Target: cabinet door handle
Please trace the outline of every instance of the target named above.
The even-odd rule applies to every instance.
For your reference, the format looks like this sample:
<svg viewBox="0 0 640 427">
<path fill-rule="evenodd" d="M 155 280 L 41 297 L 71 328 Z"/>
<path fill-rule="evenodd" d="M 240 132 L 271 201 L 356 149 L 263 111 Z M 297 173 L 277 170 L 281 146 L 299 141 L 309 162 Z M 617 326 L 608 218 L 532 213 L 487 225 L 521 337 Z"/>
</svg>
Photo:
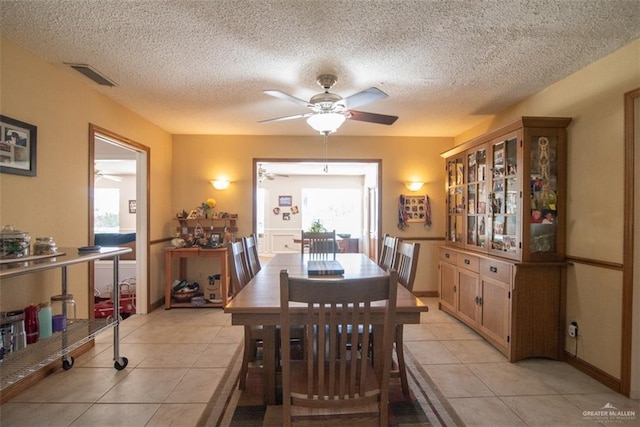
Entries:
<svg viewBox="0 0 640 427">
<path fill-rule="evenodd" d="M 497 267 L 493 266 L 492 267 L 491 265 L 490 270 L 492 273 L 497 273 L 497 269 L 498 271 Z"/>
<path fill-rule="evenodd" d="M 467 266 L 468 265 L 470 264 L 470 260 L 469 259 L 465 259 L 464 262 Z"/>
<path fill-rule="evenodd" d="M 475 304 L 478 305 L 479 305 L 479 298 L 477 295 L 475 298 Z"/>
<path fill-rule="evenodd" d="M 450 254 L 448 253 L 446 253 L 445 256 L 445 258 L 449 259 L 450 258 Z"/>
<path fill-rule="evenodd" d="M 453 288 L 453 292 L 456 293 L 457 291 L 457 286 L 454 285 Z"/>
<path fill-rule="evenodd" d="M 481 297 L 477 297 L 478 302 L 476 303 L 481 306 L 483 302 Z"/>
</svg>

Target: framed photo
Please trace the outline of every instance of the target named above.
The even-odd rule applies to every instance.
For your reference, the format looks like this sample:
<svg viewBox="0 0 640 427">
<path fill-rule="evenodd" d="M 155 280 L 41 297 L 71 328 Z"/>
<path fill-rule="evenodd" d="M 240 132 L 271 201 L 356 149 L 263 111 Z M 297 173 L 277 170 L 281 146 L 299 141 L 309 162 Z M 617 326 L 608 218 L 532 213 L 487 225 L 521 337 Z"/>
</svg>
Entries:
<svg viewBox="0 0 640 427">
<path fill-rule="evenodd" d="M 28 176 L 36 176 L 36 157 L 37 135 L 37 127 L 33 125 L 0 115 L 0 172 Z"/>
<path fill-rule="evenodd" d="M 425 202 L 425 196 L 404 196 L 404 211 L 407 218 L 406 222 L 422 222 L 426 219 Z"/>
<path fill-rule="evenodd" d="M 216 233 L 212 233 L 210 236 L 209 240 L 209 244 L 212 246 L 215 246 L 220 244 L 222 240 L 222 236 L 220 234 Z"/>
<path fill-rule="evenodd" d="M 283 212 L 282 215 L 282 220 L 285 221 L 289 221 L 291 219 L 290 216 L 291 214 L 288 212 Z"/>
<path fill-rule="evenodd" d="M 292 206 L 292 196 L 285 196 L 281 195 L 280 197 L 279 195 L 279 206 L 284 206 L 288 207 Z"/>
<path fill-rule="evenodd" d="M 129 200 L 128 204 L 129 208 L 129 213 L 133 214 L 136 213 L 136 200 Z"/>
</svg>

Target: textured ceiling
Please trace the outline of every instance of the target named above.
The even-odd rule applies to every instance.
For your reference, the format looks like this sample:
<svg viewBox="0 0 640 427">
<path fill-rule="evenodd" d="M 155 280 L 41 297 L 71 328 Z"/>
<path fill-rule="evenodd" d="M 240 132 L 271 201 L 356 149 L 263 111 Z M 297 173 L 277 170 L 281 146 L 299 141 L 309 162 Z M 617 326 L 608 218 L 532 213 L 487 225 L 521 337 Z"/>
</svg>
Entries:
<svg viewBox="0 0 640 427">
<path fill-rule="evenodd" d="M 307 112 L 304 107 L 265 95 L 263 89 L 277 89 L 306 100 L 321 91 L 314 81 L 319 73 L 335 73 L 339 79 L 332 91 L 345 97 L 375 85 L 390 96 L 357 109 L 363 111 L 400 116 L 394 126 L 348 121 L 337 131 L 339 135 L 453 136 L 640 37 L 640 0 L 442 1 L 417 0 L 389 1 L 357 0 L 335 1 L 288 0 L 178 1 L 84 0 L 10 1 L 0 0 L 0 29 L 2 36 L 94 86 L 102 93 L 174 134 L 201 134 L 311 135 L 315 132 L 301 119 L 260 125 L 259 120 Z M 62 63 L 87 63 L 118 84 L 115 88 L 102 88 Z"/>
</svg>

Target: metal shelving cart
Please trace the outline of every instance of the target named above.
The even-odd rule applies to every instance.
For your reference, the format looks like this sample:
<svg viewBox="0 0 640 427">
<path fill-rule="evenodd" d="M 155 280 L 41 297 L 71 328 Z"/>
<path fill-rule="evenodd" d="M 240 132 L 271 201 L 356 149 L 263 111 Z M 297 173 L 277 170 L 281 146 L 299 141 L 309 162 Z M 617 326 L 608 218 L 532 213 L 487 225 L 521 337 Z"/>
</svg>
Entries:
<svg viewBox="0 0 640 427">
<path fill-rule="evenodd" d="M 105 331 L 113 328 L 114 368 L 120 371 L 127 367 L 128 361 L 126 357 L 121 357 L 119 353 L 119 327 L 120 319 L 117 315 L 112 318 L 102 319 L 76 319 L 68 324 L 63 331 L 55 333 L 50 337 L 29 345 L 24 349 L 17 351 L 5 356 L 0 366 L 0 391 L 4 390 L 61 357 L 62 361 L 62 366 L 66 371 L 73 366 L 73 359 L 70 352 L 88 342 L 96 336 Z M 113 283 L 119 283 L 119 273 L 118 268 L 120 255 L 131 252 L 131 248 L 104 247 L 94 252 L 82 252 L 75 248 L 60 248 L 56 254 L 43 256 L 33 256 L 12 260 L 2 260 L 0 267 L 0 282 L 5 279 L 47 270 L 60 269 L 62 276 L 61 285 L 63 294 L 67 294 L 67 266 L 84 263 L 101 259 L 113 259 Z M 120 293 L 119 286 L 114 286 L 113 307 L 119 307 L 120 301 Z"/>
</svg>

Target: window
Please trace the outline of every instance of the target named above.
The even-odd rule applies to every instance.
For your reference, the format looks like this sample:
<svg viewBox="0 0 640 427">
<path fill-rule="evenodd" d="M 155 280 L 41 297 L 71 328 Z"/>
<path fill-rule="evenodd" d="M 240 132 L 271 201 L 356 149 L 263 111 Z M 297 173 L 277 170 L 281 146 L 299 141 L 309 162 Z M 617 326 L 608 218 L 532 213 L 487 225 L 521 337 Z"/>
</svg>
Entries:
<svg viewBox="0 0 640 427">
<path fill-rule="evenodd" d="M 94 188 L 94 233 L 118 233 L 120 230 L 120 220 L 119 216 L 120 206 L 120 190 L 117 188 Z"/>
<path fill-rule="evenodd" d="M 307 231 L 315 220 L 320 220 L 325 229 L 330 231 L 335 229 L 338 234 L 351 234 L 352 238 L 360 238 L 363 226 L 362 211 L 362 190 L 358 189 L 338 189 L 334 188 L 328 189 L 314 188 L 312 189 L 302 189 L 302 228 Z"/>
</svg>

